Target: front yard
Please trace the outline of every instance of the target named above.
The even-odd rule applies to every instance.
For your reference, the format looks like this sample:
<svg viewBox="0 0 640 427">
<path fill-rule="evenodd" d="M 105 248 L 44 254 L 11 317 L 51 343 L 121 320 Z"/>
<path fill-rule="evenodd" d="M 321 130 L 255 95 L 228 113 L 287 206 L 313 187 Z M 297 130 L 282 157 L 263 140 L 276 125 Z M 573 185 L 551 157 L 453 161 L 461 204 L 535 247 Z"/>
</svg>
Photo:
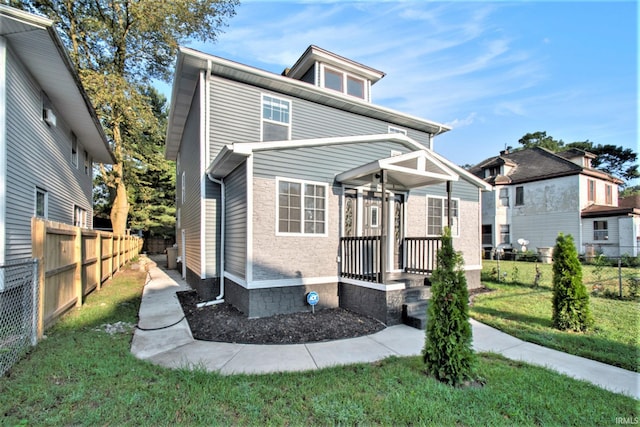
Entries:
<svg viewBox="0 0 640 427">
<path fill-rule="evenodd" d="M 480 354 L 478 372 L 486 381 L 486 386 L 454 389 L 425 376 L 421 357 L 392 358 L 373 364 L 362 364 L 302 373 L 222 376 L 202 371 L 168 370 L 134 358 L 130 352 L 131 326 L 135 324 L 144 278 L 141 273 L 124 270 L 98 293 L 91 294 L 84 306 L 69 313 L 48 333 L 48 337 L 0 380 L 0 425 L 266 425 L 329 425 L 333 424 L 432 425 L 613 425 L 618 418 L 638 417 L 637 401 L 549 371 L 489 354 Z"/>
<path fill-rule="evenodd" d="M 554 329 L 551 321 L 552 311 L 551 264 L 537 264 L 541 275 L 540 285 L 534 288 L 533 281 L 536 273 L 534 263 L 506 261 L 500 262 L 502 280 L 499 284 L 495 280 L 496 261 L 484 261 L 483 276 L 485 285 L 494 291 L 476 296 L 469 314 L 477 320 L 524 340 L 573 354 L 600 361 L 634 371 L 639 371 L 640 353 L 640 342 L 638 332 L 640 328 L 640 306 L 637 301 L 606 298 L 592 294 L 590 298 L 591 309 L 595 322 L 594 328 L 586 333 L 565 332 Z M 609 267 L 598 273 L 609 281 L 600 280 L 594 275 L 594 266 L 587 266 L 583 268 L 584 282 L 592 284 L 588 290 L 601 284 L 606 289 L 612 289 L 611 281 L 617 282 L 617 269 Z M 629 276 L 635 274 L 638 270 L 626 269 L 623 274 Z"/>
</svg>

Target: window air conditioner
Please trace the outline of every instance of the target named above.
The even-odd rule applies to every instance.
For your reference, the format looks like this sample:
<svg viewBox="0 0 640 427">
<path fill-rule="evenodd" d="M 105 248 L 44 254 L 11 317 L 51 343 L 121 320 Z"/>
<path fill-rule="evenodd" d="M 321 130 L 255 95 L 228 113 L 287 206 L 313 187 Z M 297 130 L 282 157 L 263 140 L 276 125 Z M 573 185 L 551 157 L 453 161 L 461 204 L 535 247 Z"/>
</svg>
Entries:
<svg viewBox="0 0 640 427">
<path fill-rule="evenodd" d="M 46 123 L 50 126 L 55 127 L 56 125 L 56 117 L 52 109 L 48 108 L 45 108 L 43 112 L 43 117 Z"/>
</svg>

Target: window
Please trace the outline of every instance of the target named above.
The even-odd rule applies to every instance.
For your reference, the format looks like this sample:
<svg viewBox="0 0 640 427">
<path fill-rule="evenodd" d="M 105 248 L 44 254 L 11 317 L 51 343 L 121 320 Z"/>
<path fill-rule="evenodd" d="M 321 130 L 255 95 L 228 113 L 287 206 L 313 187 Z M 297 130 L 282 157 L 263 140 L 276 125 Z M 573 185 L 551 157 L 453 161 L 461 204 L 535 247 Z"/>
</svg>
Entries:
<svg viewBox="0 0 640 427">
<path fill-rule="evenodd" d="M 339 72 L 325 68 L 324 73 L 324 87 L 335 90 L 343 93 L 343 74 Z"/>
<path fill-rule="evenodd" d="M 371 206 L 370 209 L 370 227 L 373 228 L 378 228 L 379 226 L 379 207 L 377 206 Z"/>
<path fill-rule="evenodd" d="M 74 225 L 77 227 L 86 228 L 87 226 L 87 211 L 84 209 L 78 206 L 74 206 Z"/>
<path fill-rule="evenodd" d="M 595 202 L 596 198 L 596 184 L 595 180 L 588 180 L 588 201 L 591 202 Z"/>
<path fill-rule="evenodd" d="M 262 141 L 271 141 L 286 140 L 290 139 L 291 109 L 291 105 L 290 101 L 266 95 L 262 95 Z"/>
<path fill-rule="evenodd" d="M 490 224 L 486 225 L 482 225 L 482 244 L 485 245 L 492 245 L 492 226 L 493 225 Z"/>
<path fill-rule="evenodd" d="M 524 205 L 524 190 L 523 186 L 518 186 L 520 187 L 516 187 L 516 195 L 515 204 L 516 206 L 520 206 Z"/>
<path fill-rule="evenodd" d="M 407 135 L 407 131 L 404 129 L 392 126 L 389 126 L 388 129 L 388 133 L 397 133 L 405 135 Z"/>
<path fill-rule="evenodd" d="M 46 219 L 48 215 L 48 200 L 47 191 L 40 188 L 36 188 L 35 193 L 35 216 Z"/>
<path fill-rule="evenodd" d="M 612 190 L 612 186 L 608 184 L 606 185 L 605 186 L 605 196 L 606 198 L 605 203 L 609 205 L 612 205 L 613 203 Z"/>
<path fill-rule="evenodd" d="M 85 149 L 84 151 L 84 171 L 85 175 L 90 175 L 91 167 L 91 163 L 88 152 Z"/>
<path fill-rule="evenodd" d="M 608 222 L 606 221 L 594 221 L 594 240 L 608 240 Z"/>
<path fill-rule="evenodd" d="M 73 166 L 77 168 L 78 166 L 78 143 L 76 135 L 72 133 L 71 136 L 72 140 L 71 157 L 71 162 Z"/>
<path fill-rule="evenodd" d="M 509 189 L 507 188 L 501 188 L 499 192 L 500 205 L 503 206 L 509 206 Z"/>
<path fill-rule="evenodd" d="M 447 225 L 448 213 L 447 199 L 435 197 L 427 197 L 427 235 L 432 236 L 438 236 L 442 235 L 443 229 Z M 459 236 L 459 200 L 455 199 L 451 199 L 451 208 L 452 224 L 451 228 L 452 236 Z"/>
<path fill-rule="evenodd" d="M 311 183 L 299 181 L 283 180 L 277 179 L 278 196 L 277 205 L 277 233 L 290 234 L 315 235 L 326 235 L 326 217 L 328 184 Z"/>
<path fill-rule="evenodd" d="M 344 73 L 344 72 L 326 67 L 323 67 L 323 87 L 334 90 L 338 92 L 347 94 L 358 98 L 365 99 L 365 80 L 361 78 Z"/>
<path fill-rule="evenodd" d="M 186 183 L 186 179 L 185 172 L 184 170 L 181 174 L 181 204 L 183 204 L 185 203 Z"/>
<path fill-rule="evenodd" d="M 501 226 L 500 224 L 500 244 L 509 244 L 511 243 L 510 238 L 510 225 L 506 224 L 502 224 Z"/>
<path fill-rule="evenodd" d="M 364 99 L 364 80 L 349 76 L 347 78 L 347 94 L 353 96 Z"/>
</svg>

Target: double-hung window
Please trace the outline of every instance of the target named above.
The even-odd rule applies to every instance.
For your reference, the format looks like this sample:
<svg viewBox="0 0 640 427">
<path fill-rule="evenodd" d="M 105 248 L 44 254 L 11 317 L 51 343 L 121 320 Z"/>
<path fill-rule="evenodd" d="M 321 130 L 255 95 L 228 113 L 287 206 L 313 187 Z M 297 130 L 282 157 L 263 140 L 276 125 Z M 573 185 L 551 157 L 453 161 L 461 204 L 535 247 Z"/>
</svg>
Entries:
<svg viewBox="0 0 640 427">
<path fill-rule="evenodd" d="M 272 141 L 289 140 L 291 133 L 291 102 L 288 100 L 268 95 L 262 95 L 262 141 Z"/>
<path fill-rule="evenodd" d="M 41 218 L 47 218 L 48 214 L 48 198 L 47 191 L 40 188 L 36 187 L 35 192 L 35 216 Z"/>
<path fill-rule="evenodd" d="M 612 187 L 610 184 L 606 184 L 605 187 L 605 203 L 608 205 L 612 205 L 613 203 Z"/>
<path fill-rule="evenodd" d="M 87 211 L 81 207 L 76 205 L 74 207 L 74 224 L 76 227 L 85 228 L 87 227 Z"/>
<path fill-rule="evenodd" d="M 608 240 L 608 223 L 605 219 L 600 221 L 594 221 L 594 240 Z"/>
<path fill-rule="evenodd" d="M 516 189 L 515 206 L 520 206 L 524 205 L 524 187 L 519 185 Z"/>
<path fill-rule="evenodd" d="M 444 228 L 447 224 L 449 209 L 446 198 L 434 197 L 427 197 L 427 235 L 432 236 L 441 236 Z M 459 236 L 459 199 L 451 199 L 451 216 L 452 220 L 451 231 L 452 236 Z"/>
<path fill-rule="evenodd" d="M 327 219 L 328 185 L 323 183 L 316 183 L 285 179 L 277 179 L 277 189 L 278 193 L 277 204 L 277 234 L 318 235 L 327 236 Z"/>
<path fill-rule="evenodd" d="M 78 168 L 78 141 L 76 135 L 72 133 L 71 136 L 72 141 L 71 154 L 71 164 L 76 168 Z"/>
<path fill-rule="evenodd" d="M 509 244 L 511 243 L 510 236 L 510 225 L 508 224 L 504 224 L 500 225 L 500 244 Z"/>
<path fill-rule="evenodd" d="M 596 198 L 596 181 L 594 180 L 589 179 L 588 182 L 588 201 L 591 202 L 595 202 Z"/>
</svg>

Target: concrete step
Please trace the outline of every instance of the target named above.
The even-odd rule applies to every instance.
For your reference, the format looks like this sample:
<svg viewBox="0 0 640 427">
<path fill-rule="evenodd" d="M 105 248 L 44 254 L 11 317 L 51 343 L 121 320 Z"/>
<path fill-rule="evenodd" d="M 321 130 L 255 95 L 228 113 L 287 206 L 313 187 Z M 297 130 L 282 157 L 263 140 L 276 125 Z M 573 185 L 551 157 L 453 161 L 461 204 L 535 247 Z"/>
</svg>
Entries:
<svg viewBox="0 0 640 427">
<path fill-rule="evenodd" d="M 425 314 L 419 315 L 410 316 L 404 319 L 403 318 L 403 323 L 407 325 L 417 329 L 424 330 L 426 329 L 427 316 L 426 313 Z"/>
<path fill-rule="evenodd" d="M 403 323 L 409 326 L 419 329 L 426 329 L 427 309 L 429 301 L 428 299 L 420 299 L 420 300 L 409 302 L 405 302 L 402 307 L 402 315 Z"/>
<path fill-rule="evenodd" d="M 423 300 L 427 300 L 431 298 L 431 288 L 429 287 L 423 286 L 421 287 L 406 289 L 403 292 L 403 297 L 405 302 L 413 302 Z"/>
</svg>

